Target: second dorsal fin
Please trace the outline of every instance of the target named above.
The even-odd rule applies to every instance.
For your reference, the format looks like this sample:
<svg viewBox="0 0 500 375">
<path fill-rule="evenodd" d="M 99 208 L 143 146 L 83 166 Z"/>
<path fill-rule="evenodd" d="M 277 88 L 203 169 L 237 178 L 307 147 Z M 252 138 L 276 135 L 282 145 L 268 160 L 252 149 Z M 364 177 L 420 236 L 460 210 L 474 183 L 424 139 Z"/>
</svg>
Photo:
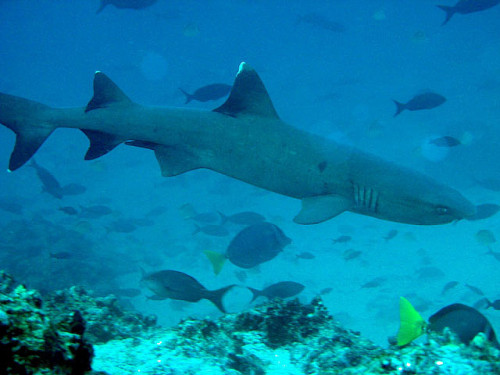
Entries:
<svg viewBox="0 0 500 375">
<path fill-rule="evenodd" d="M 242 115 L 251 115 L 278 119 L 279 117 L 274 107 L 267 91 L 260 78 L 253 68 L 244 62 L 240 64 L 239 70 L 235 79 L 234 84 L 229 97 L 226 102 L 213 111 L 235 117 Z"/>
</svg>

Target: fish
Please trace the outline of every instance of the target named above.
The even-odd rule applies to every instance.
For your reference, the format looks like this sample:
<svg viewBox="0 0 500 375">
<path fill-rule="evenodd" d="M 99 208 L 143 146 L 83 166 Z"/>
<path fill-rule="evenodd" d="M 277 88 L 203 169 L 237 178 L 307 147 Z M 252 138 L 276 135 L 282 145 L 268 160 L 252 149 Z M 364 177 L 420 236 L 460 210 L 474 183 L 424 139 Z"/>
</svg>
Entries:
<svg viewBox="0 0 500 375">
<path fill-rule="evenodd" d="M 196 227 L 192 234 L 193 235 L 200 233 L 200 232 L 210 236 L 220 237 L 224 237 L 229 235 L 230 233 L 227 228 L 222 225 L 209 225 L 211 224 L 202 226 L 196 225 Z"/>
<path fill-rule="evenodd" d="M 438 268 L 437 267 L 429 266 L 425 266 L 416 270 L 415 273 L 418 277 L 418 279 L 423 280 L 428 280 L 441 278 L 445 276 L 444 272 Z"/>
<path fill-rule="evenodd" d="M 137 225 L 133 223 L 133 219 L 125 219 L 124 218 L 113 221 L 106 226 L 107 232 L 127 233 L 131 233 L 137 229 Z"/>
<path fill-rule="evenodd" d="M 296 25 L 304 23 L 329 31 L 337 33 L 344 33 L 347 29 L 345 25 L 341 23 L 333 21 L 318 13 L 308 13 L 297 18 Z"/>
<path fill-rule="evenodd" d="M 491 308 L 495 309 L 496 310 L 500 310 L 500 299 L 492 302 L 490 300 L 486 299 L 486 303 L 487 303 L 486 309 Z"/>
<path fill-rule="evenodd" d="M 157 2 L 157 0 L 101 0 L 100 7 L 97 9 L 96 14 L 101 13 L 107 5 L 112 5 L 120 9 L 142 9 L 150 6 Z"/>
<path fill-rule="evenodd" d="M 399 231 L 395 229 L 391 229 L 383 238 L 387 241 L 388 241 L 394 238 L 398 235 Z"/>
<path fill-rule="evenodd" d="M 216 212 L 208 212 L 198 213 L 194 207 L 191 204 L 187 203 L 178 208 L 183 218 L 187 220 L 187 219 L 195 221 L 199 223 L 214 223 L 219 221 L 221 216 Z"/>
<path fill-rule="evenodd" d="M 491 204 L 485 203 L 487 204 L 481 204 L 476 206 L 476 213 L 472 216 L 468 217 L 467 220 L 472 221 L 483 220 L 491 217 L 497 214 L 500 210 L 500 205 L 494 204 L 489 203 Z"/>
<path fill-rule="evenodd" d="M 55 177 L 45 168 L 41 166 L 36 162 L 34 158 L 31 161 L 30 166 L 34 168 L 37 175 L 43 186 L 43 190 L 54 197 L 58 199 L 62 199 L 64 195 L 62 187 Z"/>
<path fill-rule="evenodd" d="M 483 229 L 485 230 L 480 230 L 476 232 L 475 237 L 478 242 L 479 243 L 484 246 L 489 246 L 497 242 L 496 238 L 492 231 L 491 230 Z"/>
<path fill-rule="evenodd" d="M 446 283 L 443 288 L 441 292 L 441 295 L 443 295 L 447 293 L 450 290 L 457 286 L 460 283 L 457 281 L 451 281 L 447 283 Z"/>
<path fill-rule="evenodd" d="M 326 287 L 326 288 L 321 289 L 319 293 L 321 295 L 326 295 L 332 292 L 333 290 L 334 289 L 330 287 Z"/>
<path fill-rule="evenodd" d="M 23 213 L 23 206 L 20 204 L 12 201 L 8 199 L 2 199 L 4 198 L 0 199 L 0 209 L 14 214 L 19 214 L 19 215 Z"/>
<path fill-rule="evenodd" d="M 110 215 L 113 211 L 110 207 L 103 205 L 81 206 L 80 204 L 80 212 L 79 216 L 82 218 L 89 219 L 95 219 L 100 218 L 104 216 Z"/>
<path fill-rule="evenodd" d="M 262 222 L 266 220 L 264 216 L 255 212 L 249 211 L 245 211 L 237 213 L 230 215 L 226 215 L 219 211 L 219 214 L 221 218 L 221 224 L 225 224 L 227 221 L 234 224 L 247 226 L 257 224 Z"/>
<path fill-rule="evenodd" d="M 449 136 L 442 136 L 444 137 L 434 138 L 430 140 L 429 141 L 430 144 L 433 144 L 439 147 L 454 147 L 462 144 L 462 143 L 459 139 Z"/>
<path fill-rule="evenodd" d="M 316 256 L 310 252 L 304 251 L 305 252 L 301 252 L 295 255 L 297 259 L 305 259 L 310 260 L 316 258 Z"/>
<path fill-rule="evenodd" d="M 343 259 L 346 261 L 348 261 L 359 257 L 362 253 L 361 251 L 350 248 L 350 249 L 345 250 L 342 254 Z"/>
<path fill-rule="evenodd" d="M 231 285 L 215 290 L 208 290 L 193 277 L 183 272 L 172 270 L 163 270 L 147 274 L 143 269 L 142 274 L 141 285 L 147 288 L 154 293 L 153 299 L 168 299 L 181 300 L 189 302 L 197 302 L 202 299 L 206 299 L 213 303 L 221 312 L 225 313 L 226 311 L 222 301 L 225 294 L 236 285 Z"/>
<path fill-rule="evenodd" d="M 456 334 L 459 340 L 465 344 L 469 344 L 480 332 L 484 333 L 486 337 L 495 347 L 500 348 L 494 329 L 486 317 L 474 308 L 458 303 L 449 305 L 441 309 L 434 314 L 430 316 L 428 323 L 424 320 L 407 299 L 400 297 L 400 326 L 396 338 L 396 346 L 403 346 L 407 345 L 417 338 L 424 334 L 428 330 L 440 333 L 447 327 Z"/>
<path fill-rule="evenodd" d="M 442 24 L 442 26 L 448 23 L 454 14 L 468 14 L 472 13 L 486 10 L 500 4 L 500 0 L 460 0 L 453 6 L 437 5 L 438 8 L 446 12 L 446 17 Z"/>
<path fill-rule="evenodd" d="M 69 259 L 73 257 L 73 254 L 69 252 L 63 251 L 59 252 L 51 253 L 49 254 L 50 258 L 59 259 Z"/>
<path fill-rule="evenodd" d="M 437 107 L 441 105 L 446 101 L 445 97 L 439 94 L 431 92 L 425 93 L 414 96 L 411 100 L 406 103 L 401 103 L 395 100 L 392 101 L 396 104 L 396 112 L 394 115 L 394 117 L 398 116 L 402 111 L 407 110 L 414 111 L 419 110 L 432 109 Z"/>
<path fill-rule="evenodd" d="M 59 207 L 58 210 L 68 215 L 77 215 L 78 213 L 78 212 L 74 207 L 68 206 L 62 206 L 64 207 Z"/>
<path fill-rule="evenodd" d="M 271 285 L 261 290 L 256 289 L 249 287 L 247 287 L 253 295 L 252 302 L 256 299 L 261 296 L 271 299 L 277 298 L 284 299 L 288 298 L 293 297 L 300 293 L 304 290 L 305 286 L 299 283 L 292 281 L 283 281 Z"/>
<path fill-rule="evenodd" d="M 489 246 L 488 252 L 484 253 L 487 255 L 492 255 L 496 260 L 500 261 L 500 252 L 494 252 Z"/>
<path fill-rule="evenodd" d="M 351 241 L 352 239 L 352 237 L 347 235 L 342 235 L 338 237 L 337 238 L 332 240 L 333 245 L 334 244 L 337 243 L 346 243 Z"/>
<path fill-rule="evenodd" d="M 231 241 L 224 254 L 208 250 L 204 252 L 211 263 L 216 275 L 221 271 L 226 259 L 236 266 L 243 268 L 253 268 L 276 257 L 284 248 L 291 243 L 291 239 L 286 236 L 280 228 L 273 224 L 266 222 L 247 227 L 241 230 Z"/>
<path fill-rule="evenodd" d="M 234 272 L 235 275 L 238 280 L 243 283 L 244 282 L 247 280 L 248 276 L 246 272 L 242 270 L 238 270 Z"/>
<path fill-rule="evenodd" d="M 180 88 L 179 89 L 186 97 L 185 105 L 194 100 L 201 102 L 213 101 L 225 97 L 230 93 L 232 87 L 231 85 L 216 83 L 218 84 L 212 84 L 201 87 L 196 90 L 191 94 L 187 92 Z"/>
<path fill-rule="evenodd" d="M 469 284 L 465 284 L 466 287 L 470 289 L 470 290 L 476 294 L 481 295 L 479 296 L 484 296 L 484 292 L 477 287 L 473 286 Z"/>
<path fill-rule="evenodd" d="M 16 141 L 8 163 L 8 171 L 15 171 L 27 162 L 56 128 L 79 128 L 91 142 L 85 156 L 85 160 L 93 160 L 106 154 L 122 143 L 154 150 L 163 176 L 175 176 L 195 169 L 206 168 L 264 189 L 302 201 L 302 208 L 293 221 L 299 224 L 310 225 L 327 221 L 346 211 L 390 221 L 419 225 L 436 225 L 454 222 L 475 214 L 475 206 L 456 190 L 414 170 L 398 165 L 353 147 L 288 125 L 279 118 L 265 87 L 257 73 L 249 64 L 242 62 L 228 99 L 220 106 L 211 111 L 205 111 L 164 107 L 147 107 L 132 102 L 118 86 L 102 72 L 96 72 L 94 78 L 94 95 L 86 107 L 54 108 L 20 97 L 0 93 L 0 122 L 16 134 Z"/>
<path fill-rule="evenodd" d="M 365 283 L 360 287 L 363 288 L 373 288 L 378 287 L 384 283 L 386 280 L 387 282 L 387 278 L 383 277 L 377 277 Z"/>
</svg>

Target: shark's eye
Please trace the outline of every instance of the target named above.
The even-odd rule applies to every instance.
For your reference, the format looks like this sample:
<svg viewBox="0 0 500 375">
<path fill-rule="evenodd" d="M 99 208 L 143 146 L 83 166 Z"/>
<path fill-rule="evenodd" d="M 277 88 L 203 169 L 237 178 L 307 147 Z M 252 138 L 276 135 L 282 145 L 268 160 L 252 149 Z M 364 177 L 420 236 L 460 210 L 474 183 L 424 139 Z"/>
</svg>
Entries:
<svg viewBox="0 0 500 375">
<path fill-rule="evenodd" d="M 438 206 L 437 208 L 436 206 L 436 210 L 437 214 L 442 215 L 448 214 L 449 213 L 449 209 L 446 207 L 442 206 Z"/>
</svg>

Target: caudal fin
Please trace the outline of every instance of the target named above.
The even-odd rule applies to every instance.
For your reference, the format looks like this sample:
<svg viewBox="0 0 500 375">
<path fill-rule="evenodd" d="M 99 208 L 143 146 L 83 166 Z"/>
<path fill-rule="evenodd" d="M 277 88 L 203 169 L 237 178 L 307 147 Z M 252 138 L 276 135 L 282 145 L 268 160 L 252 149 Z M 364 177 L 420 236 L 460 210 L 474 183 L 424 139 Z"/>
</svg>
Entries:
<svg viewBox="0 0 500 375">
<path fill-rule="evenodd" d="M 395 100 L 393 100 L 397 108 L 396 109 L 396 114 L 395 112 L 394 117 L 398 116 L 402 111 L 406 109 L 405 104 L 403 103 L 401 103 Z"/>
<path fill-rule="evenodd" d="M 446 17 L 444 21 L 441 25 L 442 26 L 446 24 L 452 17 L 456 12 L 454 7 L 441 5 L 438 5 L 436 6 L 446 12 Z"/>
<path fill-rule="evenodd" d="M 185 95 L 186 99 L 185 103 L 183 104 L 187 104 L 194 99 L 193 95 L 190 94 L 183 90 L 184 89 L 179 88 L 180 91 Z"/>
<path fill-rule="evenodd" d="M 10 157 L 8 170 L 13 171 L 19 168 L 27 162 L 35 153 L 52 132 L 55 129 L 44 120 L 44 114 L 52 108 L 40 103 L 26 99 L 6 94 L 0 93 L 0 123 L 12 130 L 16 135 L 15 145 Z"/>
<path fill-rule="evenodd" d="M 421 316 L 415 309 L 408 300 L 403 297 L 400 297 L 400 327 L 397 334 L 397 346 L 404 346 L 408 344 L 425 333 L 425 328 L 427 324 Z"/>
<path fill-rule="evenodd" d="M 256 288 L 247 287 L 252 294 L 252 298 L 250 302 L 252 302 L 258 298 L 258 297 L 263 295 L 261 290 L 255 289 Z"/>
<path fill-rule="evenodd" d="M 222 300 L 224 296 L 229 290 L 235 286 L 234 284 L 233 284 L 217 290 L 212 291 L 208 291 L 208 295 L 205 298 L 212 302 L 221 312 L 226 313 L 225 307 L 223 305 Z"/>
<path fill-rule="evenodd" d="M 211 263 L 213 268 L 214 273 L 217 275 L 220 273 L 226 260 L 226 258 L 224 254 L 218 252 L 207 250 L 205 250 L 204 253 L 205 255 Z"/>
</svg>

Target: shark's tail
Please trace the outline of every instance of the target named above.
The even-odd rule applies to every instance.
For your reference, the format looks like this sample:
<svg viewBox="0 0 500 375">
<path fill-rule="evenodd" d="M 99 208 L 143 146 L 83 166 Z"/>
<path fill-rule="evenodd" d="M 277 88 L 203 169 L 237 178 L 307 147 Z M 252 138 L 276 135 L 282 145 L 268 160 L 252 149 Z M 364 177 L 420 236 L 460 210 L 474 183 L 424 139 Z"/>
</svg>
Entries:
<svg viewBox="0 0 500 375">
<path fill-rule="evenodd" d="M 442 26 L 446 24 L 452 17 L 456 12 L 454 7 L 441 5 L 438 5 L 436 6 L 446 12 L 446 17 L 444 21 L 441 25 Z"/>
<path fill-rule="evenodd" d="M 0 123 L 12 130 L 16 135 L 16 142 L 10 158 L 8 170 L 13 171 L 25 164 L 34 154 L 53 131 L 54 127 L 45 121 L 45 114 L 52 109 L 44 104 L 26 99 L 6 94 L 0 93 Z"/>
</svg>

